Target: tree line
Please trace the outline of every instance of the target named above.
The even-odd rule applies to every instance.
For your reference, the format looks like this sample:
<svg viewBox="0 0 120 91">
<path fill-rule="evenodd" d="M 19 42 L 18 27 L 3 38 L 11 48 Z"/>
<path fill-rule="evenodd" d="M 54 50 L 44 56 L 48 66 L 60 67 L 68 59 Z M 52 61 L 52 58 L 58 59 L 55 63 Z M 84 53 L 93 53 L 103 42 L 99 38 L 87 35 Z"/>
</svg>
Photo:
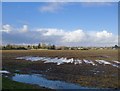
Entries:
<svg viewBox="0 0 120 91">
<path fill-rule="evenodd" d="M 112 47 L 74 47 L 60 46 L 59 47 L 53 44 L 54 45 L 49 45 L 42 43 L 37 44 L 39 45 L 16 45 L 8 44 L 4 46 L 0 46 L 0 49 L 5 50 L 34 50 L 41 49 L 54 50 L 83 50 L 96 49 L 94 50 L 103 49 L 116 49 L 120 48 L 118 45 L 116 45 Z"/>
<path fill-rule="evenodd" d="M 5 46 L 2 46 L 1 49 L 4 50 L 24 50 L 37 49 L 49 49 L 53 50 L 57 48 L 56 47 L 55 45 L 51 45 L 41 44 L 40 43 L 37 45 L 15 45 L 9 44 Z"/>
</svg>

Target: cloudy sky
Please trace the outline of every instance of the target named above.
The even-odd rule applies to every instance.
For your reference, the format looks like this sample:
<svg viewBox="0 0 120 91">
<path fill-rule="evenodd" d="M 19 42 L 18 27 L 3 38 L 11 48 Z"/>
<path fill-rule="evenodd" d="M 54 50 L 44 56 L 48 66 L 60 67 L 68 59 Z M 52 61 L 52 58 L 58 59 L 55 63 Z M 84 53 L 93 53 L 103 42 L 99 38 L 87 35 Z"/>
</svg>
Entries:
<svg viewBox="0 0 120 91">
<path fill-rule="evenodd" d="M 117 44 L 118 38 L 118 3 L 116 2 L 108 3 L 102 2 L 97 3 L 89 2 L 85 3 L 81 2 L 72 3 L 64 2 L 36 2 L 15 2 L 7 3 L 9 2 L 6 2 L 2 3 L 2 24 L 3 22 L 2 29 L 2 43 L 5 44 L 11 43 L 12 44 L 36 44 L 40 42 L 45 43 L 58 45 L 75 46 L 112 46 L 116 44 Z"/>
</svg>

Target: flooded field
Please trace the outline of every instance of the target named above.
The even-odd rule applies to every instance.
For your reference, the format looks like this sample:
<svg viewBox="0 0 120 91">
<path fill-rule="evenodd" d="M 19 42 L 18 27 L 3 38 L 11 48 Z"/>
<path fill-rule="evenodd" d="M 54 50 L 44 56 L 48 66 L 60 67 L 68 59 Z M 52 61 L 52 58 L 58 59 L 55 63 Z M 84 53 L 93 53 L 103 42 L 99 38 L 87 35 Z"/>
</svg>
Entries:
<svg viewBox="0 0 120 91">
<path fill-rule="evenodd" d="M 3 70 L 6 70 L 13 74 L 13 80 L 24 82 L 26 82 L 31 78 L 30 82 L 27 83 L 29 83 L 33 82 L 34 83 L 46 87 L 44 84 L 49 83 L 47 87 L 55 89 L 69 88 L 69 86 L 74 89 L 81 88 L 81 87 L 86 88 L 118 88 L 119 86 L 118 81 L 118 74 L 120 67 L 120 63 L 118 60 L 118 51 L 116 50 L 82 50 L 84 51 L 76 50 L 50 50 L 13 50 L 11 51 L 5 50 L 1 53 L 3 53 L 2 60 L 3 58 Z M 56 88 L 53 88 L 55 84 L 56 86 L 57 84 Z M 67 84 L 66 85 L 64 88 L 63 84 Z M 44 79 L 42 76 L 40 75 L 44 75 Z M 54 83 L 52 86 L 51 82 Z M 17 74 L 15 73 L 19 73 L 19 75 Z M 41 80 L 45 79 L 44 80 L 44 81 Z M 22 78 L 23 80 L 20 79 Z M 36 81 L 39 80 L 38 82 Z M 77 87 L 76 85 L 77 83 Z"/>
</svg>

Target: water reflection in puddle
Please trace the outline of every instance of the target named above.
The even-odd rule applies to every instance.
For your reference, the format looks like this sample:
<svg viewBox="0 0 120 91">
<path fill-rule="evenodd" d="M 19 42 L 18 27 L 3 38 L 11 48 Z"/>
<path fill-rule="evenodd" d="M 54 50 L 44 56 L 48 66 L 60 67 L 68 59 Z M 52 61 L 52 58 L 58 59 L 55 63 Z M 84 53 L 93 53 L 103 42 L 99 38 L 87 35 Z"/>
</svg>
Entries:
<svg viewBox="0 0 120 91">
<path fill-rule="evenodd" d="M 90 60 L 82 59 L 84 60 L 70 58 L 70 59 L 65 58 L 63 57 L 59 58 L 55 57 L 57 58 L 43 57 L 38 57 L 27 56 L 23 57 L 18 57 L 15 59 L 23 59 L 33 61 L 44 61 L 44 63 L 57 63 L 57 65 L 63 64 L 66 63 L 74 63 L 76 66 L 76 64 L 80 64 L 85 63 L 86 64 L 90 64 L 94 66 L 97 66 L 98 64 L 103 65 L 110 65 L 117 68 L 120 68 L 119 63 L 120 65 L 120 62 L 118 61 L 113 61 L 113 63 L 109 62 L 111 61 L 101 60 L 93 60 L 95 61 Z M 95 63 L 96 62 L 98 63 Z"/>
<path fill-rule="evenodd" d="M 47 87 L 45 88 L 58 89 L 89 89 L 86 87 L 81 87 L 81 86 L 77 84 L 69 83 L 63 81 L 53 80 L 49 80 L 41 76 L 43 75 L 39 74 L 34 74 L 30 75 L 26 74 L 15 74 L 15 77 L 14 75 L 12 79 L 15 81 L 26 83 L 32 84 L 36 84 L 40 86 Z"/>
</svg>

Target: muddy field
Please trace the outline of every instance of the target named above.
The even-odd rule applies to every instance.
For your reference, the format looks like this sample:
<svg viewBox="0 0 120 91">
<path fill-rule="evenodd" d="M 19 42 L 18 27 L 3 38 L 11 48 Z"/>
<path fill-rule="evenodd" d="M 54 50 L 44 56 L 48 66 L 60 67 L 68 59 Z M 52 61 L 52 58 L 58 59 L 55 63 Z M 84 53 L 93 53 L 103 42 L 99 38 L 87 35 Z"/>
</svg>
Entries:
<svg viewBox="0 0 120 91">
<path fill-rule="evenodd" d="M 119 69 L 120 64 L 118 63 L 113 62 L 116 61 L 118 62 L 118 50 L 6 50 L 2 51 L 2 63 L 3 69 L 11 72 L 12 73 L 36 73 L 45 74 L 45 77 L 49 79 L 56 80 L 54 79 L 61 80 L 68 82 L 77 83 L 81 85 L 82 86 L 84 86 L 96 88 L 96 87 L 101 88 L 116 88 L 120 87 L 120 86 L 118 83 L 119 79 L 118 78 L 118 74 L 120 67 Z M 82 62 L 82 64 L 66 63 L 65 63 L 58 65 L 55 63 L 44 63 L 44 61 L 33 61 L 22 59 L 15 59 L 18 57 L 26 57 L 24 56 L 37 57 L 45 57 L 56 58 L 57 56 L 58 60 L 60 58 L 65 58 L 69 59 L 73 58 L 75 61 L 75 59 L 84 60 L 91 60 L 96 64 L 97 64 L 96 66 Z M 109 62 L 119 66 L 117 67 L 115 67 L 111 65 L 107 64 L 100 64 L 94 60 L 105 60 L 108 62 Z"/>
</svg>

